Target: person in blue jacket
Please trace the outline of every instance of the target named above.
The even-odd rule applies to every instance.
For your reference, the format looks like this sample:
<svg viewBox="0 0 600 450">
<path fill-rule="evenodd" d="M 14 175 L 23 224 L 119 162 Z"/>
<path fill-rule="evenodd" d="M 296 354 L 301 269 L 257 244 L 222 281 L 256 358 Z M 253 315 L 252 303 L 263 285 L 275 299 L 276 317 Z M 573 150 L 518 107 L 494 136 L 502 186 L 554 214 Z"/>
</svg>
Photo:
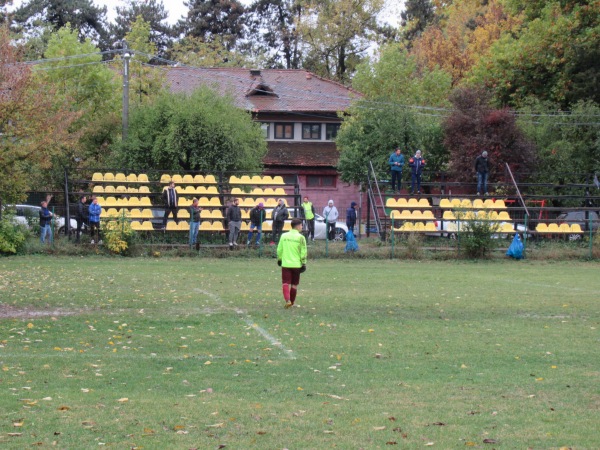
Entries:
<svg viewBox="0 0 600 450">
<path fill-rule="evenodd" d="M 98 201 L 97 197 L 94 195 L 92 202 L 89 207 L 89 217 L 90 235 L 92 239 L 91 244 L 97 243 L 100 244 L 103 242 L 100 239 L 100 216 L 102 212 L 102 208 Z M 93 238 L 96 237 L 96 239 Z"/>
<path fill-rule="evenodd" d="M 409 166 L 411 169 L 411 194 L 415 193 L 415 186 L 416 188 L 416 193 L 420 195 L 420 188 L 423 170 L 426 164 L 425 159 L 422 158 L 422 154 L 420 150 L 417 150 L 414 156 L 409 159 Z"/>
<path fill-rule="evenodd" d="M 348 230 L 353 232 L 354 234 L 354 225 L 355 227 L 357 217 L 356 210 L 357 203 L 355 202 L 351 202 L 351 206 L 347 209 L 346 214 L 346 224 L 348 228 Z"/>
<path fill-rule="evenodd" d="M 398 147 L 390 156 L 388 162 L 390 166 L 391 170 L 391 185 L 392 191 L 400 193 L 401 188 L 401 182 L 403 167 L 405 162 L 404 157 L 400 148 Z M 397 185 L 397 189 L 395 188 Z"/>
</svg>

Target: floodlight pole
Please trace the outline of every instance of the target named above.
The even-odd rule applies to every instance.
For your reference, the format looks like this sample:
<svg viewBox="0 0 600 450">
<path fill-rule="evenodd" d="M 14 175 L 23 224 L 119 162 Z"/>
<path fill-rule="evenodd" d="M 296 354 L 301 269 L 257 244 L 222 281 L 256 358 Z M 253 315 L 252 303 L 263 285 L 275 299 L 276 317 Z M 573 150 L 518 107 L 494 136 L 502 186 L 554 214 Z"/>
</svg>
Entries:
<svg viewBox="0 0 600 450">
<path fill-rule="evenodd" d="M 122 117 L 122 141 L 126 141 L 128 136 L 128 125 L 129 103 L 129 61 L 131 57 L 126 41 L 123 41 L 122 58 L 123 56 L 123 94 Z"/>
</svg>

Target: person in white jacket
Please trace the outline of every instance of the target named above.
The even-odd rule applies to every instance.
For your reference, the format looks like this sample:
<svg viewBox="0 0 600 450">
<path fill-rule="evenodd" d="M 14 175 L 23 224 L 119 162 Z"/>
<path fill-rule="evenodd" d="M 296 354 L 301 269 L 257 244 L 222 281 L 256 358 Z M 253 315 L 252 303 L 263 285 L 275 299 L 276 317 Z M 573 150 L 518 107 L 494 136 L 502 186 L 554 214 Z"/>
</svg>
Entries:
<svg viewBox="0 0 600 450">
<path fill-rule="evenodd" d="M 328 240 L 334 240 L 335 236 L 336 223 L 339 215 L 338 211 L 334 204 L 333 200 L 329 200 L 328 205 L 323 209 L 323 215 L 325 219 L 326 225 L 326 235 Z"/>
</svg>

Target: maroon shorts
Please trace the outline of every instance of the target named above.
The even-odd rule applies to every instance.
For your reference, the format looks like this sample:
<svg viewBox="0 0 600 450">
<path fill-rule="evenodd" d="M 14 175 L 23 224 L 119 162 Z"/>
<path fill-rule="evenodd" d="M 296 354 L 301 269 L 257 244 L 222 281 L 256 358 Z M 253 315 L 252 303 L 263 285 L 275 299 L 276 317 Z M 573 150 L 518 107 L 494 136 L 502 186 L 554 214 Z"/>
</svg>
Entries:
<svg viewBox="0 0 600 450">
<path fill-rule="evenodd" d="M 282 267 L 282 284 L 298 285 L 300 280 L 300 268 L 286 268 Z"/>
</svg>

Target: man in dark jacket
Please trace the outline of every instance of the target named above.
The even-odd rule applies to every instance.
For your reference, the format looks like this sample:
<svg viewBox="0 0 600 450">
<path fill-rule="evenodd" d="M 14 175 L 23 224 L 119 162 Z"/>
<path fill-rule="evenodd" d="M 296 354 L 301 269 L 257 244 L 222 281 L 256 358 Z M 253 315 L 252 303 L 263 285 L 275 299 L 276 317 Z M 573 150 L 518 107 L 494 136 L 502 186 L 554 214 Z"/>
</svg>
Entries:
<svg viewBox="0 0 600 450">
<path fill-rule="evenodd" d="M 487 191 L 487 178 L 489 170 L 488 161 L 488 155 L 487 151 L 483 151 L 481 155 L 476 158 L 475 163 L 475 168 L 477 175 L 477 195 L 485 194 L 483 195 L 489 195 Z"/>
<path fill-rule="evenodd" d="M 261 202 L 251 210 L 249 214 L 250 218 L 249 234 L 247 240 L 247 247 L 251 244 L 253 236 L 253 232 L 255 229 L 257 234 L 256 239 L 256 243 L 257 247 L 260 243 L 262 230 L 262 224 L 266 218 L 266 213 L 264 209 L 264 204 Z"/>
<path fill-rule="evenodd" d="M 283 198 L 278 199 L 278 204 L 272 213 L 273 225 L 272 223 L 273 235 L 273 242 L 274 244 L 278 243 L 282 233 L 285 222 L 289 217 L 289 213 L 286 206 Z"/>
<path fill-rule="evenodd" d="M 416 188 L 416 193 L 420 195 L 420 188 L 422 177 L 422 173 L 426 163 L 422 156 L 421 150 L 417 150 L 414 156 L 409 159 L 409 166 L 411 169 L 411 194 L 415 193 L 415 186 Z"/>
<path fill-rule="evenodd" d="M 232 203 L 227 210 L 226 218 L 228 222 L 229 228 L 229 246 L 230 250 L 238 246 L 237 241 L 242 222 L 241 211 L 239 207 L 239 199 L 235 198 Z"/>
<path fill-rule="evenodd" d="M 86 203 L 88 198 L 84 195 L 82 195 L 79 200 L 77 204 L 76 217 L 77 226 L 76 235 L 76 243 L 80 243 L 80 238 L 82 230 L 83 225 L 87 225 L 89 218 L 89 209 Z"/>
<path fill-rule="evenodd" d="M 356 210 L 357 203 L 355 202 L 351 202 L 351 206 L 347 209 L 346 214 L 346 224 L 348 228 L 348 230 L 354 233 L 354 225 L 355 227 L 357 217 Z"/>
<path fill-rule="evenodd" d="M 167 223 L 169 215 L 172 214 L 176 224 L 178 224 L 177 209 L 178 203 L 178 199 L 177 192 L 175 188 L 175 184 L 172 180 L 169 184 L 168 188 L 164 190 L 162 196 L 163 202 L 165 206 L 165 211 L 163 219 L 163 228 L 166 228 Z"/>
</svg>

